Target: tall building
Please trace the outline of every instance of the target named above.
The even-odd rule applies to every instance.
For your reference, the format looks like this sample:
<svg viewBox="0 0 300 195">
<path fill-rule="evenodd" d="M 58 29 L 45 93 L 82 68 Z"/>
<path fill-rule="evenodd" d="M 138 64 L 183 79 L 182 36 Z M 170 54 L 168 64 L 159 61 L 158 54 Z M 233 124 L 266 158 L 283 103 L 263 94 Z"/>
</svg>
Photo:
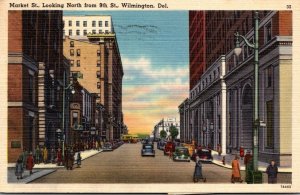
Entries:
<svg viewBox="0 0 300 195">
<path fill-rule="evenodd" d="M 252 149 L 253 125 L 252 117 L 253 113 L 253 57 L 254 51 L 241 40 L 242 54 L 238 57 L 234 55 L 235 40 L 234 33 L 238 32 L 252 42 L 253 38 L 253 12 L 249 11 L 205 11 L 205 40 L 206 45 L 205 70 L 195 85 L 190 91 L 189 102 L 189 113 L 190 127 L 185 126 L 184 130 L 191 134 L 196 143 L 216 149 L 217 144 L 222 144 L 223 153 L 236 153 L 240 147 L 247 149 Z M 286 75 L 291 75 L 292 53 L 292 11 L 259 11 L 259 119 L 267 125 L 259 127 L 259 160 L 266 162 L 273 158 L 282 166 L 291 166 L 292 147 L 289 141 L 291 137 L 291 78 Z M 197 70 L 190 68 L 191 74 Z M 194 17 L 197 14 L 189 14 Z"/>
<path fill-rule="evenodd" d="M 89 33 L 93 34 L 114 33 L 114 30 L 111 16 L 99 15 L 95 15 L 75 16 L 68 16 L 64 15 L 63 17 L 64 23 L 64 35 L 67 36 L 75 36 L 78 38 L 83 37 L 81 38 L 86 38 L 86 37 Z"/>
<path fill-rule="evenodd" d="M 64 83 L 64 74 L 68 74 L 68 62 L 63 58 L 62 41 L 63 32 L 62 15 L 62 11 L 9 11 L 8 14 L 8 155 L 8 162 L 15 162 L 22 150 L 33 151 L 36 145 L 43 145 L 49 147 L 54 147 L 56 143 L 55 132 L 62 127 L 61 119 L 62 115 L 62 90 Z"/>
<path fill-rule="evenodd" d="M 252 21 L 253 15 L 253 11 L 190 11 L 189 16 L 190 56 L 190 90 L 194 87 L 201 78 L 202 75 L 210 65 L 214 63 L 215 60 L 219 58 L 219 56 L 227 53 L 233 48 L 235 43 L 233 34 L 238 31 L 242 34 L 245 34 L 251 30 L 253 26 Z M 265 17 L 268 12 L 269 11 L 263 11 L 259 13 L 261 18 Z"/>
<path fill-rule="evenodd" d="M 190 75 L 190 89 L 192 89 L 197 83 L 203 73 L 206 69 L 206 29 L 205 31 L 206 25 L 206 21 L 205 12 L 203 11 L 189 11 L 189 52 L 189 57 Z"/>
<path fill-rule="evenodd" d="M 167 134 L 167 139 L 171 139 L 170 134 L 170 127 L 173 126 L 177 128 L 178 130 L 178 137 L 177 135 L 176 139 L 180 139 L 180 122 L 175 118 L 164 118 L 154 126 L 154 130 L 153 133 L 154 139 L 156 139 L 160 138 L 160 132 L 164 130 Z"/>
<path fill-rule="evenodd" d="M 111 16 L 64 16 L 65 26 L 65 32 L 74 27 L 73 24 L 79 25 L 75 29 L 88 32 L 83 35 L 65 36 L 64 41 L 64 54 L 70 61 L 72 74 L 80 74 L 82 78 L 78 80 L 83 87 L 87 89 L 91 93 L 96 93 L 98 97 L 97 103 L 103 107 L 103 119 L 100 136 L 104 139 L 108 140 L 119 139 L 124 128 L 122 109 L 122 80 L 124 74 L 116 36 L 113 30 L 113 26 Z M 89 28 L 90 26 L 94 26 L 96 30 Z M 108 29 L 107 31 L 103 33 L 103 29 Z"/>
</svg>

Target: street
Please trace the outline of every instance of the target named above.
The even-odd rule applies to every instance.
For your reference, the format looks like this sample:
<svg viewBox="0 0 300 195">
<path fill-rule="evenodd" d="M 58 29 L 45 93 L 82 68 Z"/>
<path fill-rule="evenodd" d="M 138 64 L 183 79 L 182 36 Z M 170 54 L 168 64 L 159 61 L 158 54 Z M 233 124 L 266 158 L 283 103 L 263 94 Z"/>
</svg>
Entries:
<svg viewBox="0 0 300 195">
<path fill-rule="evenodd" d="M 72 171 L 61 168 L 55 172 L 40 178 L 31 183 L 193 183 L 193 173 L 195 164 L 193 161 L 189 162 L 174 162 L 166 156 L 163 155 L 163 151 L 156 149 L 156 157 L 141 157 L 140 151 L 142 146 L 139 142 L 136 144 L 125 144 L 112 152 L 103 152 L 87 159 L 82 162 L 81 168 L 74 168 Z M 229 183 L 231 176 L 231 170 L 226 168 L 221 167 L 214 164 L 203 164 L 203 174 L 207 179 L 207 183 Z M 291 183 L 291 174 L 279 174 L 278 179 L 278 183 Z M 266 174 L 264 174 L 264 183 L 267 182 Z M 243 179 L 245 174 L 242 170 L 242 177 Z"/>
</svg>

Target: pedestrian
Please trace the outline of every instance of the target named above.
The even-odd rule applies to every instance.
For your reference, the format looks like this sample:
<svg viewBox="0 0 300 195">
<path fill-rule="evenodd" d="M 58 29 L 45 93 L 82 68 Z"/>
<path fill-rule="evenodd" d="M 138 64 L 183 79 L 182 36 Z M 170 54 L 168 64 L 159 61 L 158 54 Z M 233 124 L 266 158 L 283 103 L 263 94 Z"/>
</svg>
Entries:
<svg viewBox="0 0 300 195">
<path fill-rule="evenodd" d="M 244 158 L 244 162 L 246 173 L 245 177 L 245 181 L 248 183 L 251 182 L 252 178 L 251 180 L 251 175 L 249 173 L 251 169 L 252 171 L 253 167 L 252 160 L 252 156 L 250 151 L 249 149 L 246 153 L 246 154 Z"/>
<path fill-rule="evenodd" d="M 30 176 L 32 174 L 32 170 L 34 166 L 34 161 L 33 157 L 32 152 L 30 152 L 28 158 L 27 157 L 26 169 L 30 171 Z"/>
<path fill-rule="evenodd" d="M 204 182 L 206 182 L 206 178 L 203 178 L 202 171 L 202 164 L 200 160 L 199 156 L 196 156 L 195 164 L 194 177 L 193 175 L 194 182 L 198 182 L 199 179 L 203 179 Z"/>
<path fill-rule="evenodd" d="M 95 143 L 96 150 L 98 151 L 99 149 L 99 144 L 97 140 Z"/>
<path fill-rule="evenodd" d="M 56 163 L 54 162 L 55 156 L 55 150 L 52 146 L 50 152 L 50 162 L 52 163 Z"/>
<path fill-rule="evenodd" d="M 26 163 L 28 155 L 28 153 L 26 149 L 27 148 L 24 148 L 22 154 L 21 153 L 20 157 L 22 160 L 23 168 L 27 167 L 26 166 Z"/>
<path fill-rule="evenodd" d="M 277 166 L 274 160 L 271 160 L 270 164 L 269 165 L 266 170 L 266 172 L 268 176 L 268 183 L 271 184 L 276 184 L 277 182 L 278 167 Z"/>
<path fill-rule="evenodd" d="M 46 164 L 48 161 L 48 151 L 46 146 L 44 146 L 43 153 L 43 162 Z"/>
<path fill-rule="evenodd" d="M 62 152 L 60 148 L 58 148 L 57 153 L 57 158 L 56 156 L 57 160 L 57 165 L 60 166 L 62 162 Z"/>
<path fill-rule="evenodd" d="M 248 149 L 244 158 L 244 164 L 246 167 L 252 157 L 251 153 Z"/>
<path fill-rule="evenodd" d="M 77 162 L 77 167 L 80 168 L 81 162 L 81 158 L 82 160 L 81 155 L 79 151 L 77 154 L 77 160 L 76 158 Z"/>
<path fill-rule="evenodd" d="M 36 146 L 35 155 L 35 161 L 38 165 L 40 162 L 40 155 L 41 151 L 40 150 L 39 145 Z"/>
<path fill-rule="evenodd" d="M 23 179 L 22 175 L 24 171 L 23 163 L 22 158 L 18 158 L 15 169 L 15 175 L 16 175 L 18 180 L 21 179 Z"/>
<path fill-rule="evenodd" d="M 231 182 L 233 183 L 238 182 L 242 183 L 244 181 L 240 179 L 242 178 L 241 177 L 240 168 L 239 159 L 238 155 L 236 155 L 234 160 L 232 162 L 232 171 Z"/>
</svg>

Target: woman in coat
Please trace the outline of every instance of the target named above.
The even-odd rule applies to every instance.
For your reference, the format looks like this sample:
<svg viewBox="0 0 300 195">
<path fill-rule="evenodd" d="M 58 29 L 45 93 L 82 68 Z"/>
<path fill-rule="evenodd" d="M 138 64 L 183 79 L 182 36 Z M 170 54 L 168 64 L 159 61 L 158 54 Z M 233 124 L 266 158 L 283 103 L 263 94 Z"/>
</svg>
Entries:
<svg viewBox="0 0 300 195">
<path fill-rule="evenodd" d="M 238 155 L 236 155 L 234 160 L 232 162 L 232 173 L 231 182 L 233 183 L 238 182 L 242 183 L 244 181 L 241 179 L 240 168 L 239 159 Z"/>
<path fill-rule="evenodd" d="M 195 159 L 196 165 L 195 163 L 194 178 L 193 176 L 194 182 L 198 182 L 199 179 L 203 179 L 204 182 L 206 182 L 206 178 L 203 178 L 202 171 L 202 164 L 200 160 L 199 156 L 196 156 L 196 161 Z"/>
<path fill-rule="evenodd" d="M 57 155 L 56 159 L 57 157 L 57 165 L 60 166 L 62 162 L 62 152 L 60 148 L 58 148 Z"/>
<path fill-rule="evenodd" d="M 26 169 L 30 171 L 30 176 L 32 174 L 32 170 L 34 166 L 34 161 L 33 156 L 31 151 L 29 155 L 30 156 L 28 156 L 26 165 Z"/>
<path fill-rule="evenodd" d="M 46 164 L 48 160 L 48 151 L 46 147 L 47 146 L 44 146 L 43 153 L 43 162 Z"/>
<path fill-rule="evenodd" d="M 18 158 L 15 169 L 15 175 L 16 175 L 18 180 L 21 179 L 23 179 L 22 175 L 24 171 L 22 159 L 20 158 Z"/>
<path fill-rule="evenodd" d="M 267 168 L 266 172 L 268 176 L 268 182 L 269 184 L 273 184 L 277 183 L 277 180 L 278 168 L 274 160 L 273 161 L 272 159 L 270 164 Z"/>
</svg>

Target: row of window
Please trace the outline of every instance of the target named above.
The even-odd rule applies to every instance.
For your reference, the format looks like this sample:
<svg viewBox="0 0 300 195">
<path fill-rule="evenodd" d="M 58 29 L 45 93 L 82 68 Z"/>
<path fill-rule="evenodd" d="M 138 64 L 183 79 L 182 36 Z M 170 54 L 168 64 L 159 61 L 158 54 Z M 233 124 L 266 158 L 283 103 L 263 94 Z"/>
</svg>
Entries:
<svg viewBox="0 0 300 195">
<path fill-rule="evenodd" d="M 82 50 L 78 49 L 76 51 L 77 56 L 80 56 L 81 55 L 81 51 Z M 70 56 L 74 56 L 74 49 L 70 49 Z"/>
<path fill-rule="evenodd" d="M 98 21 L 98 27 L 103 27 L 103 21 Z M 88 25 L 88 21 L 83 21 L 83 27 L 87 27 Z M 81 26 L 80 21 L 76 21 L 76 27 L 80 27 Z M 96 27 L 96 25 L 97 21 L 92 21 L 92 27 Z M 71 27 L 73 22 L 74 21 L 70 20 L 68 22 L 68 26 L 69 26 Z M 107 21 L 105 21 L 105 27 L 109 27 L 109 22 Z"/>
<path fill-rule="evenodd" d="M 74 60 L 70 60 L 70 66 L 73 67 L 74 65 Z M 100 60 L 97 60 L 97 67 L 100 67 L 101 63 Z M 80 67 L 80 60 L 75 61 L 77 62 L 76 65 L 78 67 Z"/>
<path fill-rule="evenodd" d="M 83 30 L 82 34 L 80 30 L 76 30 L 76 35 L 78 36 L 82 35 L 87 36 L 88 33 L 97 34 L 97 31 L 95 29 L 93 30 L 91 31 L 93 32 L 87 32 L 87 30 Z M 110 32 L 107 30 L 106 29 L 104 33 L 101 29 L 99 31 L 98 29 L 98 33 L 101 34 L 106 33 L 106 34 Z M 73 31 L 71 30 L 69 30 L 68 34 L 69 36 L 73 36 Z M 65 29 L 63 32 L 64 37 L 66 35 L 65 33 Z"/>
</svg>

